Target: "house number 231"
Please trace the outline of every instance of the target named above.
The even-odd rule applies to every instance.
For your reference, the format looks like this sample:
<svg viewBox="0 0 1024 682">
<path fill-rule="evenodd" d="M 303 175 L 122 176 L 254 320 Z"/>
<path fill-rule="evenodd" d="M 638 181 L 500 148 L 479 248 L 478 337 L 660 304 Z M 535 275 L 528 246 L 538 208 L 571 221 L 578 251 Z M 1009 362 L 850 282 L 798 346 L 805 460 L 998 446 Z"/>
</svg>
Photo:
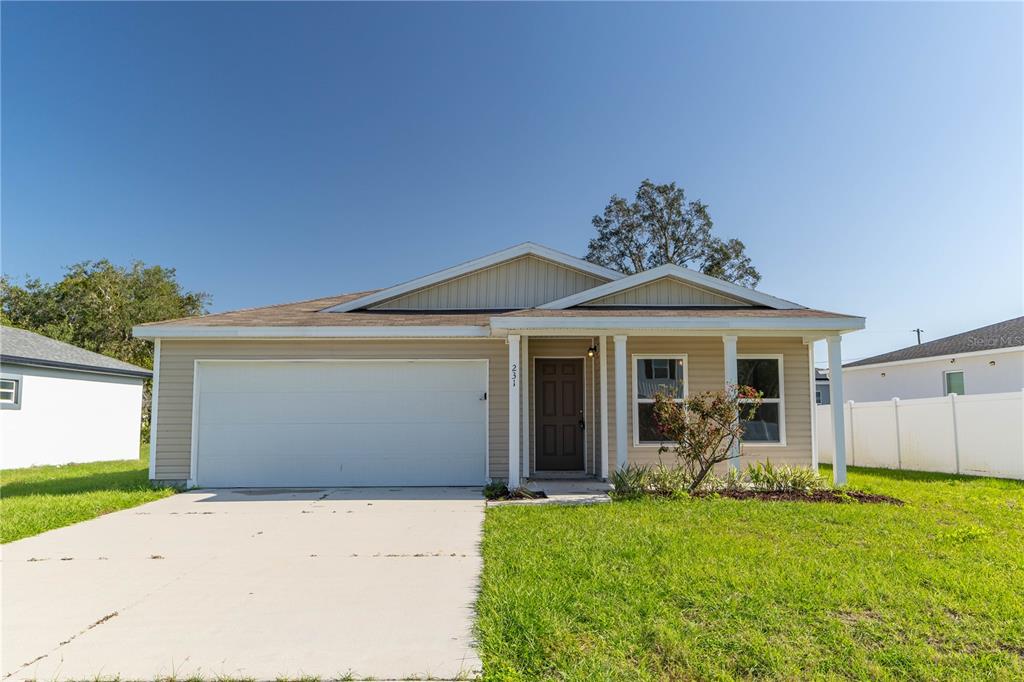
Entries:
<svg viewBox="0 0 1024 682">
<path fill-rule="evenodd" d="M 514 388 L 517 384 L 517 374 L 518 366 L 515 362 L 511 366 L 511 384 Z"/>
</svg>

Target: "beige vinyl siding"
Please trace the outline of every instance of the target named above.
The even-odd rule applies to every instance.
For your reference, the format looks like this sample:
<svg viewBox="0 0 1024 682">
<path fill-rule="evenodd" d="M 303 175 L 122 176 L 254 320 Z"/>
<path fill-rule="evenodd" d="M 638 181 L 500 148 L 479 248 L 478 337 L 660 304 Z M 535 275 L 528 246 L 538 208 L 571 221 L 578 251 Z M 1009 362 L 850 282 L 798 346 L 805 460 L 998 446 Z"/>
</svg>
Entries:
<svg viewBox="0 0 1024 682">
<path fill-rule="evenodd" d="M 743 445 L 741 449 L 741 467 L 752 461 L 770 460 L 774 463 L 811 465 L 811 398 L 807 347 L 800 338 L 740 337 L 737 344 L 738 354 L 782 354 L 785 413 L 786 445 Z M 633 354 L 686 355 L 689 383 L 688 394 L 724 388 L 724 346 L 721 337 L 629 337 L 627 343 L 627 389 L 629 396 L 626 404 L 628 462 L 651 465 L 659 462 L 658 446 L 634 445 L 633 420 Z M 609 469 L 617 467 L 615 443 L 615 418 L 614 341 L 608 337 L 609 397 Z M 667 464 L 674 462 L 674 454 L 668 451 L 660 457 Z"/>
<path fill-rule="evenodd" d="M 583 338 L 553 338 L 531 337 L 528 344 L 530 368 L 529 379 L 529 419 L 530 470 L 532 474 L 536 469 L 536 399 L 536 381 L 535 358 L 579 357 L 583 359 L 584 367 L 584 408 L 586 429 L 584 434 L 585 462 L 586 473 L 596 473 L 597 453 L 600 447 L 600 427 L 597 408 L 600 399 L 596 392 L 600 389 L 595 383 L 596 369 L 594 365 L 598 358 L 587 358 L 587 349 L 593 344 L 597 344 L 597 339 Z"/>
<path fill-rule="evenodd" d="M 534 256 L 523 256 L 388 300 L 370 307 L 374 310 L 457 310 L 516 309 L 533 307 L 598 286 L 608 280 Z"/>
<path fill-rule="evenodd" d="M 749 305 L 748 303 L 697 287 L 670 277 L 664 277 L 648 283 L 641 285 L 582 304 L 584 306 L 646 306 L 719 305 L 726 306 Z"/>
<path fill-rule="evenodd" d="M 485 359 L 489 361 L 488 419 L 489 471 L 492 477 L 506 478 L 508 462 L 508 390 L 506 380 L 508 369 L 508 348 L 502 339 L 400 340 L 238 340 L 180 341 L 163 339 L 161 343 L 160 372 L 155 460 L 156 480 L 185 480 L 190 479 L 193 372 L 195 360 L 208 359 Z"/>
</svg>

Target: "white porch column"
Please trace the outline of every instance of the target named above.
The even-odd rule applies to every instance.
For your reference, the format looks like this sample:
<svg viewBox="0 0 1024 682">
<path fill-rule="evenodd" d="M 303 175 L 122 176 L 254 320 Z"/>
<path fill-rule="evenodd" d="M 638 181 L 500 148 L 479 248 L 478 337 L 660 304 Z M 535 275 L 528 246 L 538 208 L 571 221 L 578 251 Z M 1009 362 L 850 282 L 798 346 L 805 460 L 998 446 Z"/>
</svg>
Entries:
<svg viewBox="0 0 1024 682">
<path fill-rule="evenodd" d="M 808 347 L 809 374 L 810 388 L 811 424 L 811 466 L 814 471 L 818 473 L 819 463 L 819 450 L 817 438 L 817 422 L 816 377 L 814 354 L 814 342 L 812 338 L 811 340 L 804 341 Z"/>
<path fill-rule="evenodd" d="M 737 336 L 733 335 L 725 335 L 722 337 L 724 346 L 724 384 L 727 391 L 735 389 L 738 379 L 737 356 Z M 740 465 L 740 447 L 739 443 L 734 443 L 730 452 L 730 466 L 738 469 Z"/>
<path fill-rule="evenodd" d="M 627 335 L 615 335 L 614 339 L 615 361 L 615 388 L 616 392 L 615 411 L 615 431 L 617 468 L 624 469 L 628 464 L 627 425 L 627 380 L 626 347 Z"/>
<path fill-rule="evenodd" d="M 600 381 L 600 451 L 601 455 L 599 477 L 607 480 L 609 473 L 609 424 L 608 415 L 609 411 L 608 398 L 608 371 L 607 348 L 607 337 L 602 335 L 599 339 Z"/>
<path fill-rule="evenodd" d="M 530 367 L 528 346 L 529 342 L 529 336 L 521 336 L 521 385 L 522 408 L 521 417 L 522 427 L 521 436 L 522 440 L 521 447 L 521 465 L 522 479 L 526 481 L 529 477 L 531 438 L 530 440 L 531 425 L 531 417 L 529 408 L 530 386 L 530 378 L 529 373 Z"/>
<path fill-rule="evenodd" d="M 521 370 L 520 335 L 509 335 L 507 339 L 509 364 L 509 392 L 508 401 L 509 427 L 508 440 L 509 445 L 508 456 L 508 479 L 507 483 L 510 489 L 520 486 L 520 412 L 521 408 L 520 375 Z"/>
<path fill-rule="evenodd" d="M 828 356 L 830 379 L 830 398 L 832 414 L 834 445 L 833 478 L 836 485 L 846 485 L 845 417 L 842 368 L 841 339 L 839 335 L 827 337 Z"/>
<path fill-rule="evenodd" d="M 150 431 L 149 470 L 148 476 L 151 481 L 156 479 L 157 439 L 158 402 L 159 394 L 160 368 L 161 341 L 158 337 L 154 342 L 154 358 L 152 379 L 151 400 Z M 190 472 L 189 478 L 194 478 L 194 472 Z"/>
</svg>

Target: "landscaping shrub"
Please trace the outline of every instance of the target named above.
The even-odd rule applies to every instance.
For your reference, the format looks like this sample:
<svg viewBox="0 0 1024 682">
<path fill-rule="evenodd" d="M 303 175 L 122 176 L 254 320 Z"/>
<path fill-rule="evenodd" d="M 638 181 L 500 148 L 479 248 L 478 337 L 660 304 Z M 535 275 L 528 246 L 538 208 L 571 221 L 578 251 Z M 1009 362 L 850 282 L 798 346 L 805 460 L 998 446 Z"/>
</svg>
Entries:
<svg viewBox="0 0 1024 682">
<path fill-rule="evenodd" d="M 624 469 L 616 470 L 610 478 L 614 489 L 608 494 L 615 499 L 622 500 L 649 497 L 681 498 L 687 496 L 692 482 L 689 472 L 685 469 L 668 467 L 662 464 L 651 466 L 631 464 Z"/>
<path fill-rule="evenodd" d="M 613 487 L 609 494 L 612 498 L 622 500 L 643 497 L 646 493 L 650 478 L 650 469 L 646 466 L 630 464 L 625 469 L 617 469 L 612 473 L 610 481 Z"/>
<path fill-rule="evenodd" d="M 538 499 L 547 497 L 545 493 L 528 489 L 524 486 L 520 486 L 514 489 L 510 489 L 504 481 L 493 481 L 486 484 L 483 489 L 483 496 L 488 500 Z"/>
<path fill-rule="evenodd" d="M 753 418 L 762 400 L 761 393 L 748 386 L 732 386 L 725 390 L 702 392 L 686 398 L 681 402 L 676 402 L 675 398 L 660 392 L 656 394 L 653 409 L 657 428 L 666 441 L 674 441 L 674 446 L 661 445 L 659 454 L 672 450 L 676 456 L 678 466 L 686 471 L 690 479 L 689 492 L 698 490 L 715 465 L 727 461 L 738 444 L 743 433 L 742 423 Z"/>
<path fill-rule="evenodd" d="M 504 481 L 490 481 L 483 488 L 483 495 L 487 500 L 502 499 L 507 499 L 509 493 L 509 489 L 507 485 Z"/>
<path fill-rule="evenodd" d="M 797 467 L 785 465 L 776 467 L 769 461 L 749 465 L 743 476 L 746 480 L 750 489 L 768 492 L 809 492 L 830 487 L 826 480 L 809 467 Z"/>
<path fill-rule="evenodd" d="M 680 498 L 690 494 L 703 496 L 717 493 L 749 495 L 759 493 L 791 493 L 808 495 L 817 491 L 828 491 L 841 497 L 843 490 L 832 491 L 829 482 L 809 467 L 789 466 L 775 466 L 770 461 L 751 464 L 743 471 L 730 467 L 722 478 L 709 471 L 695 487 L 692 475 L 688 469 L 680 467 L 670 467 L 660 464 L 653 466 L 630 464 L 625 469 L 616 471 L 611 475 L 612 490 L 609 495 L 617 500 L 634 499 L 642 497 Z"/>
</svg>

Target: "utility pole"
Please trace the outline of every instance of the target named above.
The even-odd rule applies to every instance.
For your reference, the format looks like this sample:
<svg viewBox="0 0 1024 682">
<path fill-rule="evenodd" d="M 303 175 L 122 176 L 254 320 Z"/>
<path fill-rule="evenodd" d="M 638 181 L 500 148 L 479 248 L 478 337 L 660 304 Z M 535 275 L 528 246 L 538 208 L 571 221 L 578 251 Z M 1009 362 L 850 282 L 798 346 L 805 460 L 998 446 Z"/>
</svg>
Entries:
<svg viewBox="0 0 1024 682">
<path fill-rule="evenodd" d="M 916 332 L 917 338 L 917 344 L 920 345 L 921 343 L 921 334 L 925 331 L 919 328 L 917 328 L 910 331 L 915 332 Z"/>
</svg>

